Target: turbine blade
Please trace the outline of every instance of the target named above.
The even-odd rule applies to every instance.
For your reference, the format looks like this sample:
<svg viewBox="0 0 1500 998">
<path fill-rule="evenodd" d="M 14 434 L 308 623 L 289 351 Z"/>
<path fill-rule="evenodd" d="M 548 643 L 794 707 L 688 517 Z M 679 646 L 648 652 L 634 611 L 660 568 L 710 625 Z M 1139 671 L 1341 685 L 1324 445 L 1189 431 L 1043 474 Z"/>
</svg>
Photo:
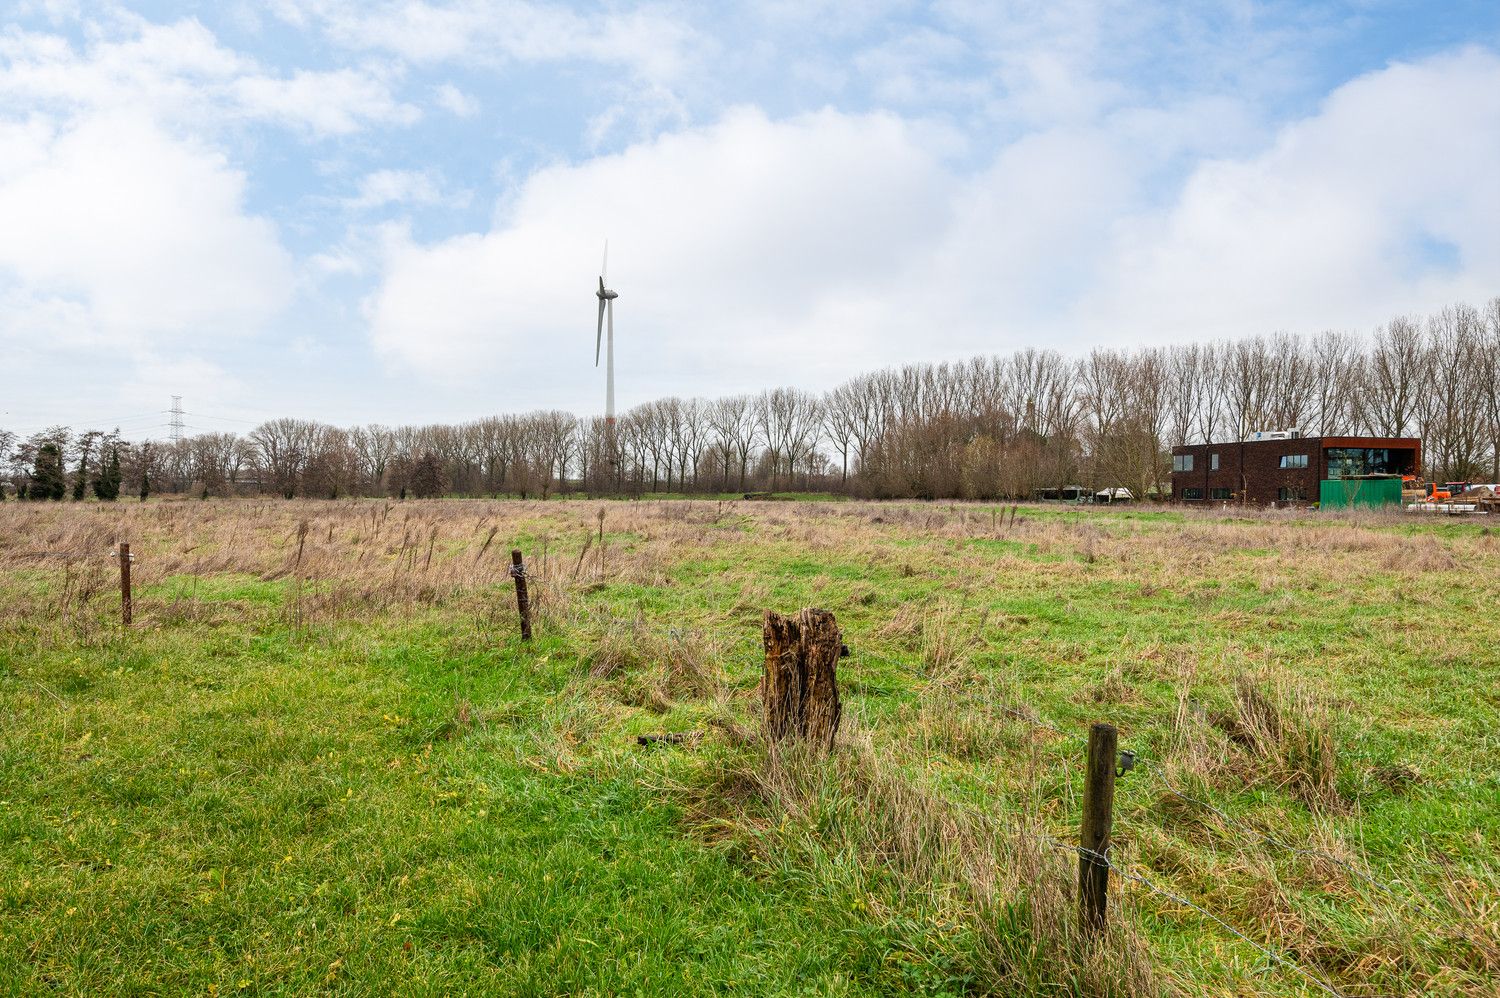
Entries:
<svg viewBox="0 0 1500 998">
<path fill-rule="evenodd" d="M 603 259 L 601 267 L 601 288 L 607 276 L 608 248 L 608 239 L 606 238 L 604 245 Z"/>
<path fill-rule="evenodd" d="M 599 303 L 598 328 L 596 336 L 596 367 L 598 366 L 600 357 L 600 350 L 602 343 L 603 327 L 606 305 L 605 299 L 600 298 Z"/>
</svg>

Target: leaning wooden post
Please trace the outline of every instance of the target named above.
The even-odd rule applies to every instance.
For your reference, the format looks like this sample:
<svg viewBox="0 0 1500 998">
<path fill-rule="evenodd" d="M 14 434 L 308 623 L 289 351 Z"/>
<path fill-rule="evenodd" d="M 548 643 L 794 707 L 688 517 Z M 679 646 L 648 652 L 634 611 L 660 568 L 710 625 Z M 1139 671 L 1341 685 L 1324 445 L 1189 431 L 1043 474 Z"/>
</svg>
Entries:
<svg viewBox="0 0 1500 998">
<path fill-rule="evenodd" d="M 527 588 L 526 574 L 521 549 L 513 549 L 511 553 L 512 557 L 512 564 L 510 573 L 515 583 L 517 605 L 520 618 L 521 635 L 523 640 L 528 641 L 532 638 L 529 600 Z"/>
<path fill-rule="evenodd" d="M 122 600 L 121 609 L 122 626 L 130 626 L 132 622 L 132 599 L 131 566 L 132 557 L 129 543 L 119 543 L 116 556 L 119 563 L 121 596 Z"/>
<path fill-rule="evenodd" d="M 790 737 L 807 739 L 831 750 L 841 718 L 841 704 L 837 688 L 836 665 L 844 645 L 833 613 L 806 607 L 794 618 L 766 610 L 763 619 L 765 666 L 761 687 L 765 726 L 769 737 L 775 742 Z"/>
<path fill-rule="evenodd" d="M 1079 892 L 1080 918 L 1086 934 L 1097 935 L 1106 925 L 1107 893 L 1109 876 L 1108 853 L 1111 844 L 1112 814 L 1116 777 L 1117 729 L 1108 723 L 1095 723 L 1090 727 L 1079 859 Z"/>
</svg>

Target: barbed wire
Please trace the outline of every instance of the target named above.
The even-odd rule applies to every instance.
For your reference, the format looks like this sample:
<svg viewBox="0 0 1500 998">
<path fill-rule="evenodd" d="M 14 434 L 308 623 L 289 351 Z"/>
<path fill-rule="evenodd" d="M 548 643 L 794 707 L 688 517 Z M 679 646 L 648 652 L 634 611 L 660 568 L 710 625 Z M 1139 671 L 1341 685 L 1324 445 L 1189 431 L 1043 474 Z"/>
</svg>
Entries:
<svg viewBox="0 0 1500 998">
<path fill-rule="evenodd" d="M 1218 915 L 1183 896 L 1162 888 L 1143 875 L 1123 868 L 1108 857 L 1108 846 L 1103 853 L 1078 845 L 1071 844 L 1044 833 L 1035 833 L 1038 838 L 1055 847 L 1072 852 L 1104 865 L 1124 879 L 1140 884 L 1155 893 L 1204 916 L 1281 966 L 1295 972 L 1334 998 L 1347 997 L 1324 979 L 1288 957 L 1257 941 Z"/>
<path fill-rule="evenodd" d="M 1325 850 L 1295 845 L 1274 836 L 1246 822 L 1236 819 L 1209 801 L 1194 797 L 1178 789 L 1167 776 L 1163 765 L 1150 759 L 1136 756 L 1135 766 L 1151 773 L 1159 780 L 1168 793 L 1182 800 L 1209 810 L 1227 825 L 1248 833 L 1262 843 L 1293 854 L 1320 859 L 1336 865 L 1383 892 L 1407 911 L 1417 914 L 1419 910 L 1392 883 L 1378 878 L 1348 861 Z M 1066 730 L 1033 710 L 1029 712 L 1010 704 L 963 690 L 944 687 L 950 693 L 968 701 L 997 709 L 1033 727 L 1050 731 L 1069 740 L 1087 746 L 1087 737 Z M 861 656 L 892 666 L 931 684 L 934 678 L 913 667 L 886 656 L 862 651 Z M 1436 900 L 1411 884 L 1403 881 L 1407 893 L 1423 901 L 1432 908 L 1441 907 Z"/>
<path fill-rule="evenodd" d="M 1295 846 L 1243 821 L 1237 820 L 1209 801 L 1194 797 L 1178 789 L 1167 776 L 1164 767 L 1148 759 L 1138 759 L 1137 766 L 1157 777 L 1168 793 L 1182 800 L 1206 809 L 1228 825 L 1250 833 L 1264 843 L 1297 854 L 1316 857 L 1334 863 L 1377 887 L 1394 894 L 1394 888 L 1389 884 L 1359 869 L 1349 862 L 1324 850 Z"/>
<path fill-rule="evenodd" d="M 1417 909 L 1393 883 L 1379 878 L 1348 861 L 1325 850 L 1297 845 L 1284 841 L 1245 821 L 1237 820 L 1209 801 L 1194 797 L 1178 789 L 1167 776 L 1162 766 L 1149 760 L 1138 760 L 1137 765 L 1156 776 L 1168 793 L 1182 800 L 1207 809 L 1227 825 L 1248 833 L 1263 843 L 1290 853 L 1320 859 L 1336 865 L 1383 892 L 1401 907 L 1413 913 L 1419 913 Z M 1433 897 L 1406 881 L 1400 881 L 1406 892 L 1434 908 L 1444 907 Z"/>
</svg>

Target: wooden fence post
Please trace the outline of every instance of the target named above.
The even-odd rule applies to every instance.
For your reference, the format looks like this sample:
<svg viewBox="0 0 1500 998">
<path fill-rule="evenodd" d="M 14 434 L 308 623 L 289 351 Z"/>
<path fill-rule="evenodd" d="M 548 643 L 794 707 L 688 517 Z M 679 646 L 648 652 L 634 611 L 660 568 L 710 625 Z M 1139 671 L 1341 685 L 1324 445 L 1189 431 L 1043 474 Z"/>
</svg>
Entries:
<svg viewBox="0 0 1500 998">
<path fill-rule="evenodd" d="M 771 739 L 777 741 L 790 736 L 809 740 L 831 750 L 841 718 L 841 702 L 838 695 L 836 665 L 843 649 L 843 641 L 834 614 L 819 609 L 805 608 L 794 618 L 766 610 L 763 619 L 765 665 L 761 688 L 766 729 Z"/>
<path fill-rule="evenodd" d="M 120 571 L 121 605 L 121 617 L 123 626 L 130 626 L 132 622 L 132 598 L 131 565 L 132 557 L 129 543 L 120 543 L 118 547 L 117 556 Z"/>
<path fill-rule="evenodd" d="M 512 566 L 509 572 L 514 579 L 518 611 L 520 618 L 521 636 L 524 641 L 530 641 L 532 636 L 529 601 L 525 569 L 521 549 L 513 549 L 511 553 L 512 557 Z"/>
<path fill-rule="evenodd" d="M 1107 895 L 1109 877 L 1108 850 L 1111 844 L 1112 816 L 1116 774 L 1117 729 L 1108 723 L 1093 723 L 1090 729 L 1087 753 L 1085 791 L 1080 843 L 1079 872 L 1079 892 L 1080 918 L 1086 934 L 1097 935 L 1106 925 Z"/>
</svg>

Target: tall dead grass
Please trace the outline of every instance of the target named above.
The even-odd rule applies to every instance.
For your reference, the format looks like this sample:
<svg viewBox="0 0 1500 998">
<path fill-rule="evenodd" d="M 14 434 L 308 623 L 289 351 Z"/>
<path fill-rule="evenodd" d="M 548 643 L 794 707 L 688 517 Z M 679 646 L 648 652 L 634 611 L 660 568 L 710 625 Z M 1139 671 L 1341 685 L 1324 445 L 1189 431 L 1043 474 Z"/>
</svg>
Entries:
<svg viewBox="0 0 1500 998">
<path fill-rule="evenodd" d="M 1242 747 L 1254 765 L 1246 768 L 1244 775 L 1262 782 L 1271 782 L 1315 809 L 1339 810 L 1344 804 L 1337 785 L 1337 747 L 1330 704 L 1282 672 L 1263 676 L 1238 676 L 1233 685 L 1234 711 L 1216 716 L 1215 721 L 1231 741 Z"/>
<path fill-rule="evenodd" d="M 1023 818 L 1012 823 L 957 805 L 906 774 L 877 749 L 868 734 L 847 725 L 838 751 L 827 755 L 796 744 L 765 744 L 758 750 L 726 762 L 691 800 L 691 818 L 714 838 L 730 838 L 762 860 L 778 866 L 788 859 L 826 871 L 878 918 L 882 909 L 924 912 L 926 925 L 960 928 L 963 933 L 935 932 L 910 941 L 927 952 L 946 949 L 945 960 L 969 962 L 978 992 L 1002 994 L 1129 996 L 1160 995 L 1171 989 L 1155 975 L 1130 915 L 1112 920 L 1107 931 L 1097 939 L 1086 938 L 1078 918 L 1075 885 L 1077 857 L 1051 845 Z M 971 941 L 961 952 L 957 939 Z"/>
<path fill-rule="evenodd" d="M 109 631 L 114 611 L 112 545 L 126 539 L 136 551 L 137 625 L 221 621 L 262 611 L 253 600 L 202 601 L 195 586 L 232 576 L 294 589 L 301 626 L 444 606 L 466 613 L 495 633 L 515 630 L 508 550 L 525 550 L 538 632 L 566 635 L 588 670 L 597 697 L 660 712 L 689 700 L 735 701 L 726 672 L 734 629 L 770 603 L 780 584 L 759 558 L 835 559 L 887 580 L 904 564 L 915 582 L 957 580 L 940 596 L 902 603 L 868 581 L 846 590 L 854 613 L 892 608 L 863 635 L 907 651 L 931 680 L 934 693 L 898 719 L 905 744 L 981 765 L 1011 750 L 1006 726 L 942 699 L 945 688 L 968 686 L 999 626 L 1026 642 L 1037 620 L 1016 614 L 994 621 L 961 594 L 972 589 L 988 599 L 1045 596 L 1066 608 L 1075 586 L 1094 586 L 1125 606 L 1132 594 L 1178 601 L 1189 610 L 1221 603 L 1225 579 L 1249 595 L 1231 612 L 1250 629 L 1284 627 L 1312 587 L 1343 593 L 1350 578 L 1399 576 L 1401 599 L 1441 599 L 1440 591 L 1409 584 L 1451 571 L 1458 542 L 1398 534 L 1389 519 L 1346 517 L 1308 530 L 1307 514 L 1192 512 L 1168 527 L 1102 511 L 1088 528 L 1026 509 L 1016 517 L 956 505 L 637 503 L 435 501 L 272 501 L 96 505 L 8 504 L 0 510 L 0 567 L 27 581 L 0 613 L 8 631 L 47 630 L 36 642 L 77 640 L 55 622 L 96 637 Z M 705 826 L 717 822 L 748 847 L 831 867 L 852 856 L 855 885 L 871 905 L 895 906 L 904 895 L 983 940 L 978 973 L 996 993 L 1143 994 L 1163 989 L 1128 935 L 1078 957 L 1069 856 L 1040 845 L 1026 825 L 1011 827 L 946 802 L 854 731 L 845 750 L 826 761 L 759 749 L 732 760 L 698 805 Z M 1125 705 L 1154 679 L 1182 682 L 1167 763 L 1202 786 L 1225 790 L 1246 784 L 1278 788 L 1305 802 L 1317 823 L 1353 813 L 1338 787 L 1335 707 L 1247 642 L 1235 665 L 1201 661 L 1186 641 L 1171 660 L 1142 659 L 1141 675 L 1105 669 L 1072 702 Z M 1280 864 L 1236 852 L 1218 868 L 1204 863 L 1228 838 L 1197 810 L 1164 797 L 1151 821 L 1171 829 L 1136 835 L 1140 861 L 1193 887 L 1187 892 L 1346 981 L 1392 966 L 1416 986 L 1444 968 L 1422 954 L 1423 944 L 1475 974 L 1497 965 L 1494 948 L 1471 947 L 1434 922 L 1419 924 L 1416 943 L 1395 939 L 1411 922 L 1361 911 L 1358 931 L 1322 923 L 1303 896 L 1311 890 L 1339 900 L 1369 895 L 1342 867 L 1308 858 Z M 683 631 L 641 614 L 597 610 L 599 590 L 675 586 L 674 569 L 699 557 L 724 562 L 721 605 L 697 605 Z M 1455 874 L 1449 884 L 1481 939 L 1500 938 L 1487 884 Z M 1461 551 L 1462 566 L 1475 579 L 1496 578 L 1500 546 L 1486 539 Z M 1192 700 L 1194 680 L 1216 686 L 1218 712 Z M 1037 783 L 1065 784 L 1053 763 L 1033 761 Z M 1060 643 L 1026 652 L 1065 658 L 1071 650 Z M 1330 834 L 1323 848 L 1355 858 L 1354 851 Z M 476 708 L 459 706 L 457 728 L 475 724 Z M 827 592 L 844 583 L 829 571 Z M 195 585 L 163 587 L 179 576 Z M 923 945 L 948 946 L 937 933 Z"/>
<path fill-rule="evenodd" d="M 594 503 L 315 501 L 235 500 L 69 505 L 9 503 L 0 508 L 0 569 L 32 574 L 45 581 L 60 613 L 79 604 L 78 576 L 105 578 L 115 571 L 108 554 L 116 543 L 129 540 L 137 556 L 133 571 L 139 624 L 148 626 L 158 612 L 185 620 L 180 589 L 170 598 L 153 591 L 172 579 L 236 576 L 285 586 L 288 622 L 300 626 L 428 606 L 497 602 L 510 587 L 508 552 L 513 544 L 523 547 L 528 563 L 534 617 L 545 627 L 567 628 L 575 622 L 574 595 L 607 584 L 661 585 L 674 554 L 705 544 L 706 522 L 668 520 L 666 529 L 654 511 L 630 505 L 610 517 L 613 536 L 604 536 Z M 95 605 L 101 587 L 94 584 L 84 605 Z"/>
<path fill-rule="evenodd" d="M 670 628 L 664 632 L 648 625 L 639 614 L 627 622 L 607 620 L 600 633 L 584 642 L 587 649 L 583 661 L 591 679 L 601 684 L 616 701 L 629 706 L 641 706 L 662 714 L 682 700 L 723 700 L 728 693 L 717 664 L 723 657 L 717 643 L 697 630 Z"/>
</svg>

